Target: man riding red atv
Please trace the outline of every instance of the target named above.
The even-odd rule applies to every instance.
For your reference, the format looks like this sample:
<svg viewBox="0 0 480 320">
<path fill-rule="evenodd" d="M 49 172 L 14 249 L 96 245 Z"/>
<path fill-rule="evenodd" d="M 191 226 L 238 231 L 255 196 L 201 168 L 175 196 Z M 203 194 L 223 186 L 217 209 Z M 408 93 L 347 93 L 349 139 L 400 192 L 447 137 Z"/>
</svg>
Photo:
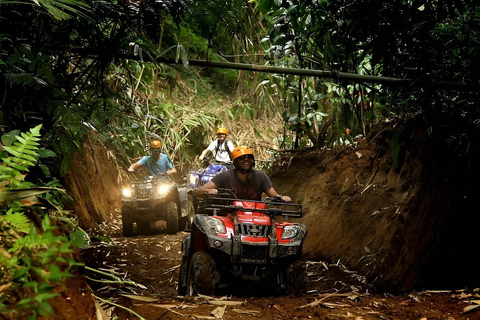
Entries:
<svg viewBox="0 0 480 320">
<path fill-rule="evenodd" d="M 198 196 L 207 195 L 200 203 L 192 225 L 191 232 L 182 242 L 182 261 L 178 286 L 179 294 L 183 295 L 208 294 L 218 294 L 224 289 L 241 289 L 248 282 L 260 284 L 264 288 L 268 288 L 275 293 L 292 293 L 298 296 L 304 292 L 307 278 L 305 262 L 301 260 L 303 243 L 308 232 L 304 224 L 288 222 L 288 217 L 301 217 L 303 207 L 299 204 L 289 203 L 289 196 L 280 196 L 273 188 L 270 180 L 267 175 L 260 171 L 252 169 L 254 164 L 254 157 L 251 149 L 244 147 L 237 147 L 233 153 L 235 169 L 224 172 L 219 174 L 197 191 Z M 262 201 L 260 197 L 263 192 L 269 196 Z M 282 221 L 277 221 L 277 217 L 283 217 Z"/>
</svg>

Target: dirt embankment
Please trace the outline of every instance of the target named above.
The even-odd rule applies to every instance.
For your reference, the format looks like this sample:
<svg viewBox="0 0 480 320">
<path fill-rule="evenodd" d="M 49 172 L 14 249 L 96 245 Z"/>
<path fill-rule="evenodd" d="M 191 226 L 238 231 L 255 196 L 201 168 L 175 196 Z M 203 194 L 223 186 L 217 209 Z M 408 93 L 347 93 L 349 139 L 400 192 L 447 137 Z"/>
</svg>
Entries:
<svg viewBox="0 0 480 320">
<path fill-rule="evenodd" d="M 442 289 L 456 287 L 474 287 L 479 285 L 479 277 L 475 271 L 479 269 L 479 262 L 468 251 L 475 252 L 474 227 L 469 223 L 474 222 L 478 226 L 479 218 L 463 211 L 473 205 L 474 191 L 469 189 L 472 171 L 462 166 L 462 159 L 449 152 L 441 141 L 434 141 L 423 129 L 419 118 L 400 127 L 384 124 L 366 138 L 356 140 L 355 145 L 340 147 L 333 150 L 317 150 L 285 155 L 271 173 L 275 188 L 281 193 L 287 194 L 304 205 L 304 216 L 302 220 L 308 227 L 309 232 L 304 249 L 305 255 L 313 259 L 325 259 L 329 261 L 339 261 L 351 268 L 361 271 L 375 287 L 394 292 L 404 292 L 425 287 Z"/>
<path fill-rule="evenodd" d="M 69 209 L 73 210 L 78 218 L 80 226 L 85 229 L 93 229 L 100 223 L 109 219 L 113 213 L 121 207 L 120 190 L 120 181 L 121 175 L 117 167 L 117 163 L 114 159 L 114 153 L 102 144 L 96 141 L 94 134 L 91 139 L 84 143 L 82 152 L 78 151 L 73 155 L 69 171 L 64 180 L 65 188 L 73 200 Z"/>
</svg>

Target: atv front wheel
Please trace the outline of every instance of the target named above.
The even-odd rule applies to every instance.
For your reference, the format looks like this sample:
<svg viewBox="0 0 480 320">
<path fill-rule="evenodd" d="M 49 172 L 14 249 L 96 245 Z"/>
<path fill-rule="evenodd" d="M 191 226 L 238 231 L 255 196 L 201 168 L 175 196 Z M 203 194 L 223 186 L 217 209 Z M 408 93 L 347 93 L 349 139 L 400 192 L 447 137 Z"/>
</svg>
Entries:
<svg viewBox="0 0 480 320">
<path fill-rule="evenodd" d="M 298 260 L 289 265 L 286 271 L 287 280 L 288 288 L 289 293 L 293 294 L 299 298 L 305 291 L 307 286 L 307 269 L 305 261 Z"/>
<path fill-rule="evenodd" d="M 178 214 L 177 208 L 177 204 L 173 202 L 169 202 L 166 206 L 166 229 L 167 233 L 172 234 L 174 234 L 178 232 L 179 219 Z"/>
<path fill-rule="evenodd" d="M 198 294 L 213 295 L 215 294 L 216 283 L 219 281 L 219 274 L 216 268 L 216 264 L 212 257 L 207 252 L 199 251 L 194 253 L 190 261 L 188 269 L 186 295 L 189 296 L 193 296 Z"/>
<path fill-rule="evenodd" d="M 126 237 L 133 236 L 133 214 L 131 210 L 126 208 L 122 208 L 122 219 L 123 235 Z"/>
</svg>

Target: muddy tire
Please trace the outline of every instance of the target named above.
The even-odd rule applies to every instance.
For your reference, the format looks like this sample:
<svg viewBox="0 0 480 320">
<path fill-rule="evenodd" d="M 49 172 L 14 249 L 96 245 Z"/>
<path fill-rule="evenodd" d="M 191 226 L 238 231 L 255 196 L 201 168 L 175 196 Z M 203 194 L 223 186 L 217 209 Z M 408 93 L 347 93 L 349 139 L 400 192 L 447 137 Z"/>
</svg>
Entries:
<svg viewBox="0 0 480 320">
<path fill-rule="evenodd" d="M 307 285 L 307 269 L 305 261 L 298 260 L 294 262 L 287 268 L 286 273 L 288 288 L 288 293 L 294 294 L 295 296 L 299 297 L 306 291 Z"/>
<path fill-rule="evenodd" d="M 219 274 L 216 268 L 215 260 L 206 252 L 202 251 L 199 251 L 194 253 L 190 260 L 187 278 L 186 296 L 193 296 L 198 294 L 213 295 L 215 294 L 216 283 L 219 281 Z"/>
<path fill-rule="evenodd" d="M 133 236 L 134 232 L 133 231 L 133 214 L 131 210 L 126 208 L 122 208 L 122 222 L 123 234 L 126 238 L 127 237 Z"/>
<path fill-rule="evenodd" d="M 190 229 L 192 225 L 195 214 L 195 210 L 193 200 L 193 195 L 189 194 L 185 203 L 185 208 L 183 208 L 187 211 L 187 215 L 181 218 L 181 228 Z"/>
<path fill-rule="evenodd" d="M 177 204 L 173 202 L 169 202 L 166 206 L 166 232 L 170 234 L 174 234 L 178 232 L 179 226 L 179 217 L 178 213 Z"/>
</svg>

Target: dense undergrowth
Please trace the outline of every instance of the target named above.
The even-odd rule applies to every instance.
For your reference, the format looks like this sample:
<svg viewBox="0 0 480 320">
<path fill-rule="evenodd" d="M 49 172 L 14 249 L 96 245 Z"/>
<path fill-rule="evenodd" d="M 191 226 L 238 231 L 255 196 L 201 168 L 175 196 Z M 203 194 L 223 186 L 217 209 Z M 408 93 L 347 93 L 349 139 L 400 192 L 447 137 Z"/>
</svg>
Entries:
<svg viewBox="0 0 480 320">
<path fill-rule="evenodd" d="M 54 288 L 62 285 L 65 279 L 74 275 L 76 267 L 81 266 L 73 254 L 76 247 L 82 246 L 84 241 L 84 233 L 76 227 L 75 221 L 67 217 L 67 213 L 62 211 L 60 199 L 64 191 L 57 187 L 36 185 L 27 180 L 29 169 L 38 164 L 38 159 L 44 156 L 53 156 L 52 152 L 41 148 L 39 143 L 41 124 L 25 133 L 16 131 L 2 136 L 3 149 L 0 154 L 2 162 L 0 166 L 0 268 L 0 313 L 14 317 L 34 319 L 38 316 L 46 316 L 54 314 L 48 301 L 59 294 L 54 293 Z"/>
</svg>

